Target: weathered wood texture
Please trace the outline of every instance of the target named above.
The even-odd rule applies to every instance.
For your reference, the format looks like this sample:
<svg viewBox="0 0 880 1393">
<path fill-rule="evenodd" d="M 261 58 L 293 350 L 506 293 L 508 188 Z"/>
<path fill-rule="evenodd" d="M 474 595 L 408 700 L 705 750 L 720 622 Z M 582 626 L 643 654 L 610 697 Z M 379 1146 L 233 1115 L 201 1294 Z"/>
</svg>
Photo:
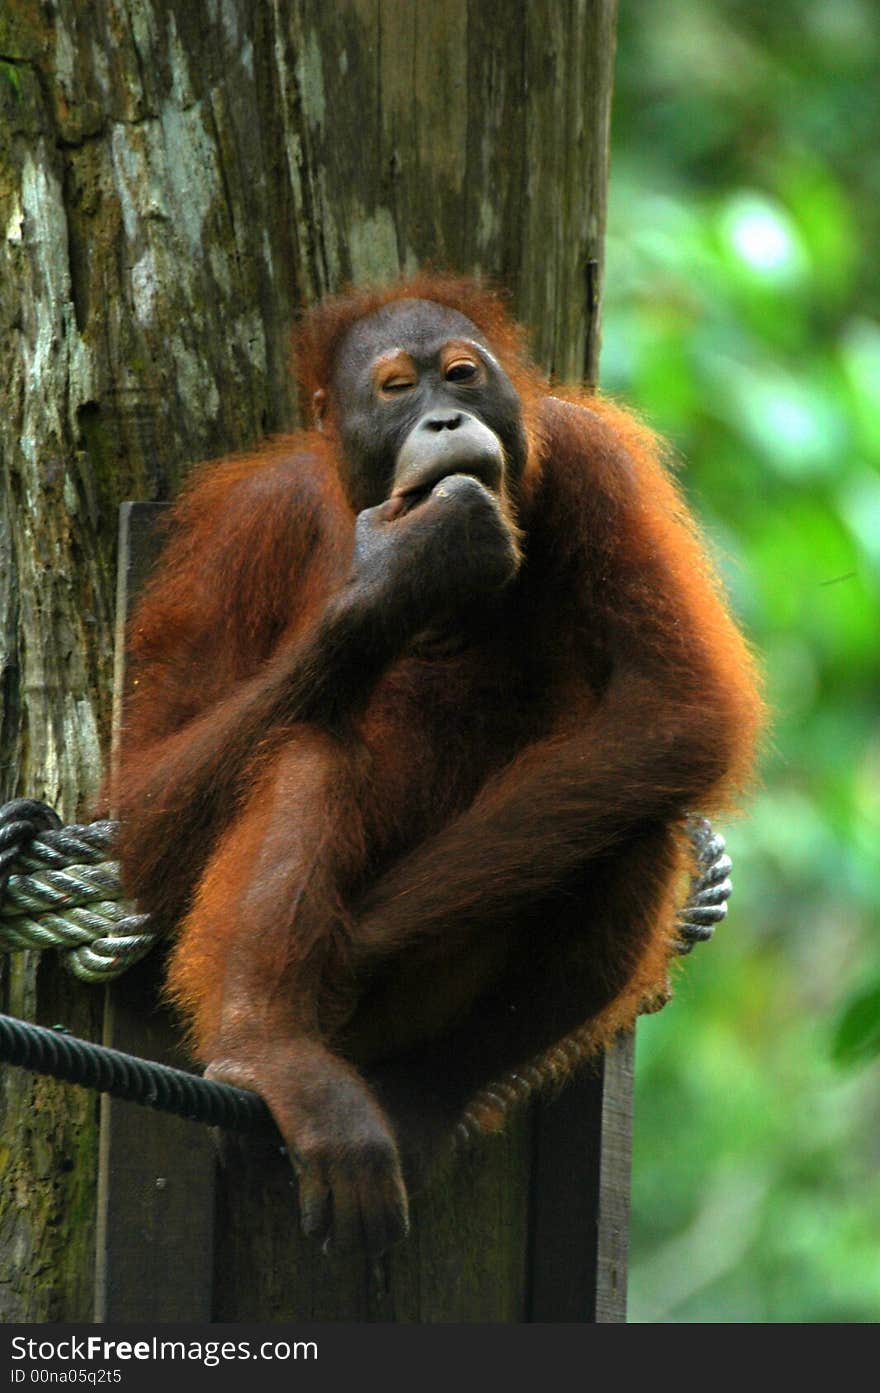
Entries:
<svg viewBox="0 0 880 1393">
<path fill-rule="evenodd" d="M 98 1321 L 169 1320 L 210 1321 L 213 1301 L 213 1243 L 215 1146 L 209 1130 L 105 1095 L 101 1100 L 97 1209 L 95 1316 Z M 155 953 L 106 989 L 102 1043 L 133 1055 L 186 1069 L 188 1062 L 180 1041 L 179 1023 L 160 1001 L 162 955 Z M 116 615 L 117 619 L 114 706 L 119 712 L 126 684 L 125 629 L 131 610 L 161 548 L 164 503 L 125 503 L 120 511 Z M 114 746 L 119 720 L 114 717 Z"/>
<path fill-rule="evenodd" d="M 445 1177 L 413 1200 L 411 1236 L 371 1269 L 362 1257 L 324 1257 L 299 1232 L 289 1165 L 276 1151 L 251 1139 L 225 1138 L 216 1228 L 215 1320 L 341 1320 L 416 1323 L 451 1322 L 520 1322 L 526 1320 L 531 1116 L 518 1117 L 506 1135 L 491 1140 L 459 1160 Z"/>
<path fill-rule="evenodd" d="M 532 1166 L 532 1224 L 530 1234 L 528 1320 L 538 1322 L 555 1321 L 616 1323 L 625 1320 L 626 1312 L 634 1035 L 623 1037 L 556 1100 L 539 1104 L 535 1111 L 535 1148 Z"/>
<path fill-rule="evenodd" d="M 515 309 L 532 328 L 539 360 L 562 376 L 592 375 L 595 363 L 615 0 L 451 0 L 439 7 L 416 0 L 79 0 L 6 0 L 0 9 L 0 710 L 0 797 L 42 795 L 69 818 L 92 796 L 109 736 L 116 508 L 123 498 L 165 498 L 196 460 L 242 446 L 295 420 L 295 403 L 287 372 L 289 330 L 295 308 L 348 280 L 381 277 L 426 261 L 491 274 L 511 289 Z M 96 1099 L 10 1070 L 0 1093 L 0 1319 L 90 1319 L 95 1205 Z M 52 962 L 16 959 L 4 972 L 0 1000 L 10 1012 L 99 1035 L 99 994 L 68 982 Z"/>
</svg>

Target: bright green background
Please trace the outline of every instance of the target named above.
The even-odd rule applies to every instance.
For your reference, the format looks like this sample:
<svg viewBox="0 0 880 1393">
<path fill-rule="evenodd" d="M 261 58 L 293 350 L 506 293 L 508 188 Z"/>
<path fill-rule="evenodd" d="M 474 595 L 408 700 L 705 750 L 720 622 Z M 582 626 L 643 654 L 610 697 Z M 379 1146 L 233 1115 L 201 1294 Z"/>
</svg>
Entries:
<svg viewBox="0 0 880 1393">
<path fill-rule="evenodd" d="M 871 0 L 699 0 L 622 0 L 618 56 L 602 379 L 670 437 L 686 462 L 685 484 L 718 555 L 733 601 L 763 660 L 773 717 L 758 789 L 743 820 L 724 829 L 734 860 L 735 893 L 727 924 L 686 962 L 672 1006 L 639 1024 L 631 1316 L 636 1321 L 863 1321 L 880 1319 L 880 463 L 880 10 Z"/>
</svg>

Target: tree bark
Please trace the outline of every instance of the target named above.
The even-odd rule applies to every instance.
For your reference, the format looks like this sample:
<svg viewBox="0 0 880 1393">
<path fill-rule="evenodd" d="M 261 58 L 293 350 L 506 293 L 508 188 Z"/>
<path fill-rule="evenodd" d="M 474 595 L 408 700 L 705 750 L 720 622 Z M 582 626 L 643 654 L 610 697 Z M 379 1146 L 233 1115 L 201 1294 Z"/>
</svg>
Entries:
<svg viewBox="0 0 880 1393">
<path fill-rule="evenodd" d="M 348 282 L 383 279 L 424 264 L 488 274 L 510 290 L 542 365 L 565 378 L 595 375 L 615 0 L 448 0 L 441 6 L 413 0 L 125 0 L 7 0 L 0 13 L 0 611 L 0 800 L 22 794 L 44 798 L 68 818 L 89 804 L 109 740 L 116 518 L 120 500 L 167 498 L 195 461 L 245 446 L 295 422 L 296 406 L 288 373 L 289 334 L 296 308 Z M 0 1320 L 89 1320 L 93 1277 L 96 1096 L 4 1069 L 0 1097 Z M 0 984 L 4 1011 L 98 1036 L 101 993 L 72 983 L 51 959 L 26 955 L 7 961 Z M 217 1315 L 243 1318 L 245 1279 L 258 1283 L 261 1315 L 281 1314 L 286 1301 L 246 1268 L 257 1259 L 241 1214 L 265 1236 L 264 1252 L 279 1240 L 268 1209 L 223 1193 L 227 1249 Z M 522 1179 L 491 1182 L 512 1208 L 511 1233 L 523 1220 Z M 514 1320 L 518 1276 L 506 1301 Z M 246 1276 L 232 1279 L 232 1258 L 240 1259 Z"/>
</svg>

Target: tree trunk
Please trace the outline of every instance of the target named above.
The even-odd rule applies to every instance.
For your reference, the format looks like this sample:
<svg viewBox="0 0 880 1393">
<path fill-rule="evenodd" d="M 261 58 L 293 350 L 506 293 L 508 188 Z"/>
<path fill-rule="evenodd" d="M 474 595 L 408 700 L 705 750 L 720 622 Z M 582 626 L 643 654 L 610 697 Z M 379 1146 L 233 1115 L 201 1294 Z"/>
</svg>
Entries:
<svg viewBox="0 0 880 1393">
<path fill-rule="evenodd" d="M 296 420 L 287 348 L 295 309 L 350 281 L 382 279 L 423 264 L 487 274 L 511 290 L 515 312 L 531 327 L 537 359 L 561 377 L 594 376 L 615 0 L 445 0 L 289 0 L 7 0 L 0 12 L 0 641 L 0 797 L 42 796 L 68 818 L 89 804 L 109 738 L 116 519 L 120 500 L 167 498 L 195 461 L 244 446 Z M 0 1320 L 89 1320 L 94 1270 L 97 1097 L 17 1071 L 4 1069 L 0 1099 Z M 291 1314 L 286 1290 L 296 1242 L 232 1159 L 222 1190 L 217 1318 Z M 51 956 L 23 955 L 6 962 L 0 1004 L 8 1012 L 97 1037 L 102 994 L 69 980 Z M 488 1209 L 502 1205 L 515 1267 L 525 1206 L 523 1120 L 487 1171 L 476 1158 L 453 1184 L 482 1215 L 469 1239 L 474 1267 L 484 1260 Z M 432 1286 L 449 1288 L 438 1253 L 418 1269 L 422 1293 L 394 1307 L 397 1319 L 430 1319 Z M 520 1319 L 523 1272 L 516 1270 L 499 1313 L 476 1311 L 471 1318 Z M 314 1278 L 312 1314 L 336 1310 L 332 1270 Z M 425 1200 L 421 1223 L 442 1224 L 448 1189 Z M 277 1206 L 290 1206 L 286 1174 L 272 1170 Z M 415 1283 L 417 1243 L 395 1259 Z M 380 1292 L 367 1313 L 389 1318 Z"/>
</svg>

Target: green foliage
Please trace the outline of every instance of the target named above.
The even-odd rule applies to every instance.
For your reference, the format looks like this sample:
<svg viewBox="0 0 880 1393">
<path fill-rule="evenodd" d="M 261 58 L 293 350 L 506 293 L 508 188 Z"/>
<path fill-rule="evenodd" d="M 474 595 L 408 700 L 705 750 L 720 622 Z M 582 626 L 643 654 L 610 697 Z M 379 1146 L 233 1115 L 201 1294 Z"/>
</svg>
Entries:
<svg viewBox="0 0 880 1393">
<path fill-rule="evenodd" d="M 702 517 L 733 601 L 763 661 L 772 720 L 758 788 L 742 821 L 726 829 L 736 869 L 729 923 L 686 963 L 673 1005 L 639 1026 L 632 1306 L 633 1320 L 866 1321 L 880 1319 L 880 1183 L 876 1161 L 880 1097 L 880 415 L 880 292 L 873 249 L 880 241 L 880 155 L 876 141 L 880 34 L 870 0 L 786 0 L 769 7 L 752 0 L 677 0 L 655 7 L 637 2 L 621 7 L 602 374 L 604 390 L 624 396 L 667 436 L 685 461 L 684 484 Z"/>
<path fill-rule="evenodd" d="M 833 1056 L 839 1062 L 845 1064 L 856 1063 L 880 1053 L 880 981 L 848 1001 L 838 1024 L 833 1043 Z"/>
</svg>

